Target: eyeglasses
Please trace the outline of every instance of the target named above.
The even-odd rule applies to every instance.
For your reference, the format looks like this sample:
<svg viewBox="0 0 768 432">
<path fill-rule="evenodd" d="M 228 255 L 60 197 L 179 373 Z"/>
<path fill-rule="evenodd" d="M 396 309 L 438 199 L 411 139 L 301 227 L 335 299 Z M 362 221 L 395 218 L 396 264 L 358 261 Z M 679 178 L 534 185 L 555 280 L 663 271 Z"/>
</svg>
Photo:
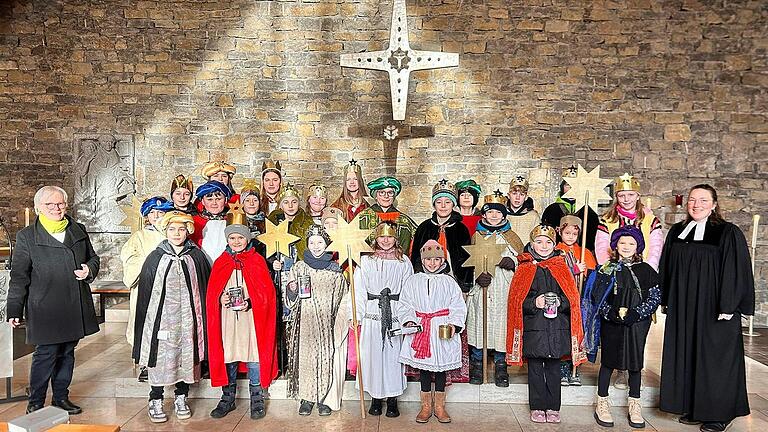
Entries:
<svg viewBox="0 0 768 432">
<path fill-rule="evenodd" d="M 378 192 L 377 190 L 377 195 L 379 195 L 389 197 L 393 197 L 395 196 L 395 192 L 392 190 L 384 191 L 386 190 L 379 190 Z"/>
<path fill-rule="evenodd" d="M 61 209 L 65 209 L 68 207 L 67 203 L 43 203 L 43 204 L 46 208 L 50 210 Z"/>
</svg>

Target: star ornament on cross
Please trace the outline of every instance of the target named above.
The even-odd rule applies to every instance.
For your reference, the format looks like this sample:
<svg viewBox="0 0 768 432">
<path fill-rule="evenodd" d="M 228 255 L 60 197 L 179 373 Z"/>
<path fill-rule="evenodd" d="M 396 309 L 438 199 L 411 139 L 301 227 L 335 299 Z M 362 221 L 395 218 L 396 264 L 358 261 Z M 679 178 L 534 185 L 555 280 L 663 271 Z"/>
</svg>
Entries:
<svg viewBox="0 0 768 432">
<path fill-rule="evenodd" d="M 459 57 L 457 53 L 412 50 L 409 44 L 407 17 L 405 0 L 394 0 L 390 33 L 389 45 L 385 50 L 352 54 L 342 54 L 340 63 L 342 67 L 384 71 L 389 75 L 393 120 L 398 121 L 405 120 L 410 72 L 458 66 L 459 62 Z"/>
</svg>

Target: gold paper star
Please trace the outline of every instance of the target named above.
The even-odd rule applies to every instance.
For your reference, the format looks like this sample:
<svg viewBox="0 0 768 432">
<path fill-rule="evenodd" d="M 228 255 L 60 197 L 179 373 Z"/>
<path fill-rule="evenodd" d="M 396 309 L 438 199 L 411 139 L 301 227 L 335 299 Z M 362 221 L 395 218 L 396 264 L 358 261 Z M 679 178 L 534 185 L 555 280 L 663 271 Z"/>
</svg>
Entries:
<svg viewBox="0 0 768 432">
<path fill-rule="evenodd" d="M 267 250 L 266 257 L 270 257 L 275 254 L 278 253 L 285 255 L 290 255 L 289 245 L 301 239 L 300 237 L 293 235 L 288 232 L 288 222 L 286 219 L 278 225 L 276 225 L 268 219 L 265 220 L 266 233 L 257 236 L 258 240 L 266 245 Z"/>
<path fill-rule="evenodd" d="M 134 193 L 131 197 L 130 204 L 123 204 L 119 206 L 125 217 L 119 225 L 130 228 L 131 234 L 144 228 L 144 220 L 140 210 L 142 203 Z"/>
<path fill-rule="evenodd" d="M 328 232 L 332 242 L 326 249 L 327 252 L 339 252 L 339 264 L 349 259 L 354 262 L 359 262 L 361 253 L 374 251 L 366 241 L 372 231 L 368 229 L 360 229 L 359 214 L 352 221 L 348 223 L 342 219 L 339 219 L 337 228 Z"/>
<path fill-rule="evenodd" d="M 502 253 L 507 249 L 507 245 L 503 243 L 497 244 L 498 235 L 495 233 L 487 237 L 476 231 L 473 237 L 473 244 L 461 247 L 470 254 L 469 258 L 462 264 L 462 267 L 474 267 L 477 275 L 481 273 L 487 272 L 495 276 L 496 266 L 501 260 Z"/>
<path fill-rule="evenodd" d="M 600 167 L 599 165 L 590 172 L 587 172 L 579 163 L 576 178 L 562 178 L 569 184 L 571 188 L 567 193 L 562 196 L 563 199 L 575 199 L 575 209 L 581 208 L 586 203 L 595 211 L 598 207 L 599 202 L 604 201 L 611 201 L 612 197 L 604 189 L 611 183 L 612 179 L 604 179 L 600 178 Z"/>
</svg>

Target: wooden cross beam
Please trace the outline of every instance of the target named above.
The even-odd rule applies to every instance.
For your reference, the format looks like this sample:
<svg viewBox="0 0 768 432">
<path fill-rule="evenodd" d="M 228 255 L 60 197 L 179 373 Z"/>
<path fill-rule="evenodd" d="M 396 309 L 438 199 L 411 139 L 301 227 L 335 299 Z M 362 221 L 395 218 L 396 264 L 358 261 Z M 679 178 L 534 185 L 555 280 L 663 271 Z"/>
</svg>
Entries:
<svg viewBox="0 0 768 432">
<path fill-rule="evenodd" d="M 430 126 L 414 126 L 403 124 L 400 122 L 394 122 L 389 124 L 358 126 L 353 126 L 348 129 L 348 133 L 349 137 L 379 139 L 383 141 L 384 165 L 386 175 L 394 175 L 397 171 L 397 159 L 399 144 L 401 140 L 420 138 L 434 137 L 434 127 Z"/>
<path fill-rule="evenodd" d="M 405 0 L 394 0 L 390 33 L 389 45 L 385 50 L 372 52 L 365 52 L 354 54 L 341 54 L 341 67 L 347 67 L 371 70 L 385 71 L 389 75 L 393 120 L 398 121 L 405 120 L 410 75 L 411 71 L 426 70 L 459 66 L 459 54 L 453 53 L 412 50 L 409 44 L 407 18 Z"/>
</svg>

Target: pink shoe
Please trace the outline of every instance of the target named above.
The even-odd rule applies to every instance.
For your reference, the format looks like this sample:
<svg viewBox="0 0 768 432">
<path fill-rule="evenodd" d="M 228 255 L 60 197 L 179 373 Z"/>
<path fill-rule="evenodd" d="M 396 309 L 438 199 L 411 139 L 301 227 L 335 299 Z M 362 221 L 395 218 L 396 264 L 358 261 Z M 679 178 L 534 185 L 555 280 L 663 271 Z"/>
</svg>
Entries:
<svg viewBox="0 0 768 432">
<path fill-rule="evenodd" d="M 547 418 L 545 412 L 541 410 L 533 410 L 531 411 L 531 415 L 530 417 L 532 422 L 537 423 L 545 423 L 547 422 Z"/>
<path fill-rule="evenodd" d="M 559 411 L 550 410 L 546 410 L 546 422 L 549 423 L 560 423 L 561 419 Z"/>
</svg>

